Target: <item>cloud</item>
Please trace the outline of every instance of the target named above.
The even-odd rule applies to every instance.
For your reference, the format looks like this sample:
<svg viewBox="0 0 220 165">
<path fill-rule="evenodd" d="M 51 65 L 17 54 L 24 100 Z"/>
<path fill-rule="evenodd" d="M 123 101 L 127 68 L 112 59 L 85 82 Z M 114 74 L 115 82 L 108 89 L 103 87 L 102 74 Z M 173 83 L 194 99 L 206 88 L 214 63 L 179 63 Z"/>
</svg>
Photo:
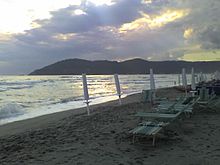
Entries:
<svg viewBox="0 0 220 165">
<path fill-rule="evenodd" d="M 219 27 L 215 27 L 209 26 L 211 27 L 207 27 L 204 31 L 200 32 L 199 36 L 198 37 L 198 38 L 201 42 L 202 47 L 205 49 L 220 49 L 220 29 Z"/>
<path fill-rule="evenodd" d="M 82 4 L 81 6 L 70 6 L 66 8 L 58 10 L 58 11 L 51 12 L 52 16 L 53 17 L 49 20 L 39 20 L 35 22 L 43 27 L 42 28 L 46 31 L 49 31 L 55 33 L 75 33 L 86 32 L 100 26 L 119 26 L 125 23 L 132 21 L 140 16 L 140 14 L 138 10 L 141 6 L 142 5 L 141 1 L 132 1 L 120 0 L 119 2 L 113 5 L 109 6 L 108 5 L 96 6 L 95 5 L 90 3 L 86 5 Z M 84 14 L 76 15 L 73 12 L 77 10 L 81 10 Z"/>
<path fill-rule="evenodd" d="M 0 35 L 0 66 L 2 72 L 6 73 L 28 73 L 34 70 L 57 61 L 69 58 L 81 58 L 93 60 L 99 59 L 116 60 L 122 60 L 137 57 L 153 60 L 173 60 L 184 59 L 184 54 L 190 54 L 187 59 L 195 54 L 199 55 L 193 51 L 203 52 L 202 51 L 209 53 L 204 49 L 215 49 L 217 57 L 219 52 L 220 31 L 219 26 L 220 2 L 217 0 L 156 0 L 138 0 L 134 1 L 126 0 L 115 0 L 113 4 L 109 5 L 96 5 L 87 1 L 82 2 L 81 5 L 73 5 L 51 12 L 51 19 L 36 20 L 32 23 L 39 26 L 37 28 L 28 30 L 23 33 L 12 35 Z"/>
</svg>

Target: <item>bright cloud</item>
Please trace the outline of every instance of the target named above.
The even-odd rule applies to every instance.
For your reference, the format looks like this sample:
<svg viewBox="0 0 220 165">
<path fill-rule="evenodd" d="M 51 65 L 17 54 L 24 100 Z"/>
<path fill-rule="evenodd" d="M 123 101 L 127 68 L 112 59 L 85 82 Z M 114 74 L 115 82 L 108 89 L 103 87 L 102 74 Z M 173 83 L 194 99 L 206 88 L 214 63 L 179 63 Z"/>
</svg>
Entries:
<svg viewBox="0 0 220 165">
<path fill-rule="evenodd" d="M 185 53 L 183 57 L 179 58 L 179 60 L 192 61 L 220 61 L 220 50 L 205 50 L 199 49 L 196 51 Z"/>
<path fill-rule="evenodd" d="M 53 38 L 61 41 L 67 41 L 71 39 L 73 39 L 74 35 L 75 36 L 77 35 L 74 33 L 69 33 L 65 34 L 57 34 L 53 36 Z"/>
<path fill-rule="evenodd" d="M 159 15 L 151 15 L 141 12 L 142 17 L 137 19 L 130 23 L 123 24 L 119 30 L 120 33 L 126 33 L 126 32 L 134 30 L 147 29 L 149 30 L 159 28 L 167 24 L 183 17 L 189 14 L 187 10 L 167 10 L 165 11 Z"/>
<path fill-rule="evenodd" d="M 184 32 L 184 37 L 185 39 L 189 39 L 191 37 L 193 33 L 193 29 L 191 28 L 187 28 Z"/>
<path fill-rule="evenodd" d="M 105 5 L 111 5 L 115 4 L 113 0 L 88 0 L 88 2 L 90 2 L 96 5 L 96 6 Z"/>
<path fill-rule="evenodd" d="M 31 23 L 35 20 L 38 19 L 43 19 L 50 18 L 51 16 L 50 12 L 53 11 L 58 10 L 58 9 L 67 7 L 70 5 L 79 5 L 81 4 L 81 0 L 64 0 L 66 1 L 59 0 L 53 1 L 55 0 L 32 0 L 34 1 L 26 0 L 9 0 L 11 1 L 5 0 L 1 0 L 0 3 L 0 33 L 20 33 L 25 31 L 31 29 L 35 28 L 35 24 Z"/>
</svg>

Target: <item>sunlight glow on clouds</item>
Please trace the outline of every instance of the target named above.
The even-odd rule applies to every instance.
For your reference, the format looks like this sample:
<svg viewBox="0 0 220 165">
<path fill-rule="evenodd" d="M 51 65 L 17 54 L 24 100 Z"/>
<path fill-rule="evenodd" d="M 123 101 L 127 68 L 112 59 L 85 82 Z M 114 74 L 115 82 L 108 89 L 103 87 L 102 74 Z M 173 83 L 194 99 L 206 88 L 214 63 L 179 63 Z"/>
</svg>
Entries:
<svg viewBox="0 0 220 165">
<path fill-rule="evenodd" d="M 75 36 L 77 35 L 74 33 L 69 33 L 65 34 L 58 34 L 52 37 L 55 39 L 62 41 L 67 41 L 71 39 Z"/>
<path fill-rule="evenodd" d="M 105 5 L 113 5 L 114 4 L 113 0 L 88 0 L 88 2 L 90 2 L 96 5 L 96 6 Z"/>
<path fill-rule="evenodd" d="M 152 2 L 152 0 L 143 0 L 143 3 L 147 4 L 151 4 Z"/>
<path fill-rule="evenodd" d="M 51 17 L 50 12 L 51 11 L 58 10 L 58 9 L 67 7 L 70 5 L 79 5 L 81 4 L 81 0 L 64 0 L 66 1 L 58 0 L 36 0 L 38 1 L 30 0 L 9 0 L 11 1 L 5 0 L 1 0 L 0 3 L 0 33 L 21 33 L 25 30 L 36 28 L 35 24 L 31 22 L 37 19 L 44 19 L 49 18 Z"/>
<path fill-rule="evenodd" d="M 1 34 L 0 32 L 0 41 L 10 41 L 12 37 L 12 35 L 7 33 L 5 34 Z"/>
<path fill-rule="evenodd" d="M 79 9 L 75 9 L 77 10 L 74 10 L 72 14 L 75 15 L 79 15 L 86 14 L 83 10 Z"/>
<path fill-rule="evenodd" d="M 120 33 L 125 33 L 129 31 L 144 29 L 154 29 L 159 28 L 167 24 L 168 23 L 172 22 L 185 16 L 188 15 L 188 11 L 186 10 L 167 10 L 159 15 L 154 15 L 152 16 L 142 12 L 141 15 L 144 17 L 140 18 L 139 18 L 134 21 L 130 23 L 123 24 L 119 30 Z"/>
<path fill-rule="evenodd" d="M 184 33 L 184 37 L 185 39 L 189 39 L 192 35 L 194 30 L 192 29 L 194 28 L 189 28 L 185 30 Z"/>
<path fill-rule="evenodd" d="M 179 60 L 192 61 L 220 61 L 220 50 L 200 50 L 202 49 L 195 51 L 194 52 L 190 52 L 185 54 L 184 55 L 183 57 L 179 58 Z"/>
</svg>

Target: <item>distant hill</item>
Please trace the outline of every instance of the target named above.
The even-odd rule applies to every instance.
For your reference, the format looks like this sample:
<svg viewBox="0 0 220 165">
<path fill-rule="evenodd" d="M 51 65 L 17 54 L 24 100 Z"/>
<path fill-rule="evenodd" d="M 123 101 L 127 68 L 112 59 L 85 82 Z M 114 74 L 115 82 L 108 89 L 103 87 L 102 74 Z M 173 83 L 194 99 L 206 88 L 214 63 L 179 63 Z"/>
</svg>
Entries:
<svg viewBox="0 0 220 165">
<path fill-rule="evenodd" d="M 91 74 L 99 74 L 97 75 L 106 74 L 116 74 L 114 73 L 123 74 L 144 74 L 149 73 L 149 69 L 153 67 L 154 73 L 164 74 L 173 73 L 180 73 L 182 68 L 186 68 L 186 71 L 189 73 L 194 66 L 195 72 L 200 72 L 211 73 L 217 70 L 220 70 L 220 61 L 206 62 L 197 62 L 175 61 L 148 61 L 141 59 L 134 59 L 120 62 L 103 60 L 101 61 L 91 61 L 80 59 L 67 59 L 47 66 L 40 69 L 34 71 L 29 74 L 32 75 L 81 75 L 82 73 Z"/>
</svg>

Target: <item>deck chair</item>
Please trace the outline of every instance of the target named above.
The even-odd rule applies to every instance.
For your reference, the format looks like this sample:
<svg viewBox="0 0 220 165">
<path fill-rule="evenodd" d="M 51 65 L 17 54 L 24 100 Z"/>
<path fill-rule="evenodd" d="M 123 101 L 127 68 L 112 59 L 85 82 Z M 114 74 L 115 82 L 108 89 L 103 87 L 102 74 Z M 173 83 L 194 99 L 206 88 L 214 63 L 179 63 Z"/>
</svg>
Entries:
<svg viewBox="0 0 220 165">
<path fill-rule="evenodd" d="M 142 121 L 144 119 L 148 119 L 148 120 L 150 119 L 163 122 L 165 121 L 169 121 L 169 122 L 174 120 L 183 112 L 171 113 L 163 113 L 147 112 L 137 112 L 139 113 L 135 114 L 136 117 L 140 117 Z"/>
<path fill-rule="evenodd" d="M 202 106 L 207 105 L 214 100 L 217 96 L 213 93 L 208 97 L 206 97 L 206 100 L 202 99 L 201 98 L 198 102 L 199 105 L 204 105 Z"/>
<path fill-rule="evenodd" d="M 212 102 L 212 103 L 207 105 L 206 108 L 208 108 L 212 110 L 217 111 L 219 108 L 220 110 L 220 98 L 216 100 L 214 101 L 216 102 Z"/>
<path fill-rule="evenodd" d="M 144 119 L 148 119 L 148 121 L 142 122 L 135 128 L 128 132 L 133 134 L 133 144 L 135 141 L 135 137 L 140 134 L 143 135 L 151 136 L 153 137 L 153 141 L 152 145 L 154 146 L 157 133 L 159 133 L 163 128 L 164 127 L 168 125 L 173 121 L 176 119 L 184 112 L 188 109 L 193 107 L 193 106 L 196 102 L 198 99 L 192 103 L 185 104 L 177 105 L 181 103 L 180 102 L 177 102 L 177 104 L 173 104 L 172 102 L 170 107 L 169 105 L 169 112 L 171 112 L 171 108 L 175 110 L 172 110 L 173 113 L 168 113 L 146 112 L 139 112 L 134 116 L 139 117 L 143 120 Z M 149 121 L 149 119 L 153 120 L 154 121 Z"/>
<path fill-rule="evenodd" d="M 135 139 L 137 136 L 138 135 L 143 135 L 151 137 L 153 137 L 152 146 L 155 146 L 156 138 L 157 134 L 166 126 L 170 124 L 169 123 L 159 122 L 160 123 L 150 122 L 144 122 L 137 125 L 139 126 L 135 128 L 128 132 L 133 135 L 133 139 L 132 142 L 135 143 Z"/>
<path fill-rule="evenodd" d="M 215 92 L 213 90 L 210 94 L 209 91 L 209 89 L 205 87 L 201 87 L 199 90 L 199 95 L 200 99 L 198 103 L 199 104 L 206 104 L 215 98 L 216 96 Z"/>
<path fill-rule="evenodd" d="M 158 106 L 157 112 L 164 113 L 169 113 L 184 112 L 185 114 L 188 113 L 189 113 L 189 114 L 193 112 L 193 106 L 198 102 L 199 98 L 190 97 L 186 99 L 185 98 L 182 102 L 181 100 L 177 102 L 168 108 L 166 109 L 162 109 L 159 107 Z"/>
<path fill-rule="evenodd" d="M 214 99 L 210 99 L 210 101 L 209 101 L 205 104 L 198 104 L 199 106 L 199 108 L 207 109 L 211 110 L 216 111 L 219 109 L 220 109 L 220 98 L 215 97 Z"/>
</svg>

